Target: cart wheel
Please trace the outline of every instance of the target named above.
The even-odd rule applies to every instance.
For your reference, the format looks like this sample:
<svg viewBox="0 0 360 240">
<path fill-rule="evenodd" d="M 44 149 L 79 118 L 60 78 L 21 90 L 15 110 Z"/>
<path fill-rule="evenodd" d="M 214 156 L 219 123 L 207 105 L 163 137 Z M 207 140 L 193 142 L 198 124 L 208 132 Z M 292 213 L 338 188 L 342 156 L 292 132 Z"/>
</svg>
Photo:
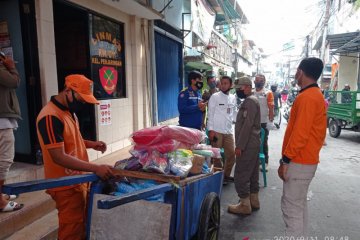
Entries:
<svg viewBox="0 0 360 240">
<path fill-rule="evenodd" d="M 214 240 L 218 239 L 220 220 L 220 202 L 219 198 L 217 194 L 213 192 L 209 193 L 209 195 L 208 193 L 203 201 L 201 208 L 200 217 L 197 236 L 199 240 Z"/>
<path fill-rule="evenodd" d="M 336 138 L 340 135 L 341 131 L 341 128 L 336 120 L 332 119 L 329 121 L 329 125 L 328 127 L 330 136 L 334 138 Z"/>
</svg>

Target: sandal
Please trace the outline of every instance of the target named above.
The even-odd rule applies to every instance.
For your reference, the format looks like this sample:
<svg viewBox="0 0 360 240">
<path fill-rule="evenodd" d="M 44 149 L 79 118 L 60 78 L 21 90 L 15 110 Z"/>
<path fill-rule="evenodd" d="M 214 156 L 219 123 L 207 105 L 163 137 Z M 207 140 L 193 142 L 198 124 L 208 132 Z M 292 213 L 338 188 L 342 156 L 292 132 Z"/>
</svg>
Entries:
<svg viewBox="0 0 360 240">
<path fill-rule="evenodd" d="M 10 201 L 14 200 L 19 196 L 17 195 L 12 195 L 6 194 L 2 194 L 3 198 L 5 198 L 5 200 Z"/>
<path fill-rule="evenodd" d="M 22 208 L 23 208 L 24 204 L 20 204 L 13 201 L 9 201 L 7 205 L 4 208 L 0 209 L 0 212 L 9 212 L 19 210 Z"/>
</svg>

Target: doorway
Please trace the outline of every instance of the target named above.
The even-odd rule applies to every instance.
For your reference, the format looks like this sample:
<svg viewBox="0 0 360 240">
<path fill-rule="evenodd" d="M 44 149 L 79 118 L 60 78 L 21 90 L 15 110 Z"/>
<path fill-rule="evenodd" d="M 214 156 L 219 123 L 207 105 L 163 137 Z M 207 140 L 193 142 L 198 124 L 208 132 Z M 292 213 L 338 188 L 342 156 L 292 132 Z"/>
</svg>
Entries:
<svg viewBox="0 0 360 240">
<path fill-rule="evenodd" d="M 53 5 L 54 13 L 54 21 L 55 43 L 57 67 L 58 87 L 59 91 L 63 90 L 66 76 L 70 74 L 82 74 L 91 79 L 91 70 L 89 48 L 89 28 L 88 23 L 89 15 L 86 10 L 63 1 L 54 1 Z M 80 130 L 84 139 L 91 140 L 96 140 L 95 105 L 86 104 L 86 106 L 80 111 L 76 113 L 79 120 Z"/>
<path fill-rule="evenodd" d="M 2 0 L 0 3 L 0 16 L 1 34 L 0 49 L 12 56 L 16 63 L 16 67 L 20 76 L 20 85 L 16 91 L 20 106 L 22 120 L 18 122 L 19 128 L 14 132 L 15 138 L 15 156 L 14 161 L 18 161 L 36 164 L 35 154 L 39 147 L 35 128 L 37 115 L 42 107 L 41 100 L 38 53 L 36 29 L 35 8 L 34 0 L 21 0 L 17 1 L 9 0 Z"/>
</svg>

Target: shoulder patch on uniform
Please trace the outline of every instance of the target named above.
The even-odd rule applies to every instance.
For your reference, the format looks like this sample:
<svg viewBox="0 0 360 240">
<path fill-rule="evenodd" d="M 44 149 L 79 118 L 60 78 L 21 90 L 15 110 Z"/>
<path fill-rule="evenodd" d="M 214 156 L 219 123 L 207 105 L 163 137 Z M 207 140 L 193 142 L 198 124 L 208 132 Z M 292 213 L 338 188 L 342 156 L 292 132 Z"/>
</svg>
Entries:
<svg viewBox="0 0 360 240">
<path fill-rule="evenodd" d="M 184 92 L 185 91 L 189 88 L 187 87 L 183 88 L 180 92 Z"/>
<path fill-rule="evenodd" d="M 247 116 L 247 112 L 246 108 L 243 112 L 243 118 L 246 118 Z"/>
<path fill-rule="evenodd" d="M 180 96 L 180 98 L 183 98 L 184 97 L 184 93 L 181 93 Z"/>
</svg>

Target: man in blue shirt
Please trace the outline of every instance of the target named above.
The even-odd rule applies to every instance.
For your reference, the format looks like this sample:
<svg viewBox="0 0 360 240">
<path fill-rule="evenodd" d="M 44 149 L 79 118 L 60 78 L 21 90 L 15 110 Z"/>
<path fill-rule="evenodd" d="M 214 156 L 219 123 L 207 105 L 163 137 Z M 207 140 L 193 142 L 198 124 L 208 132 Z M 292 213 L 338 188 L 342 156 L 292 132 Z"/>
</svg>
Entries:
<svg viewBox="0 0 360 240">
<path fill-rule="evenodd" d="M 191 71 L 188 76 L 188 81 L 189 87 L 185 88 L 179 93 L 178 100 L 178 110 L 180 114 L 179 119 L 179 125 L 185 127 L 193 128 L 201 130 L 203 111 L 204 113 L 207 103 L 202 100 L 201 92 L 199 91 L 203 88 L 202 74 L 197 71 Z"/>
</svg>

